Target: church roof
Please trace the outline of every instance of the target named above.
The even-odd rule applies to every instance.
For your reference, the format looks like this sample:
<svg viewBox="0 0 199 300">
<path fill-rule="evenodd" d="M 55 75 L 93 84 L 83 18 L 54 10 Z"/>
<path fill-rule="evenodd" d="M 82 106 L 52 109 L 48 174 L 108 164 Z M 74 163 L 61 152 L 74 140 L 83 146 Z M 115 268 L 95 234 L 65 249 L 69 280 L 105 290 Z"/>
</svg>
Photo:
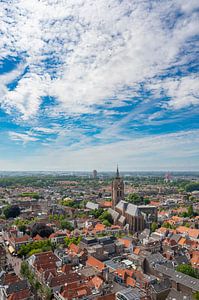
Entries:
<svg viewBox="0 0 199 300">
<path fill-rule="evenodd" d="M 118 219 L 119 215 L 120 214 L 111 208 L 109 208 L 108 211 L 111 215 L 114 221 L 116 221 Z"/>
<path fill-rule="evenodd" d="M 127 213 L 132 216 L 136 216 L 140 215 L 138 206 L 131 203 L 129 203 L 127 207 L 126 212 Z"/>
<path fill-rule="evenodd" d="M 116 208 L 122 211 L 123 209 L 127 209 L 126 208 L 128 204 L 129 203 L 123 200 L 122 200 L 120 201 L 119 202 L 116 206 Z"/>
<path fill-rule="evenodd" d="M 137 216 L 141 215 L 140 211 L 138 206 L 131 203 L 129 203 L 123 200 L 121 200 L 116 206 L 116 208 L 122 212 L 123 210 L 127 213 L 132 216 Z"/>
</svg>

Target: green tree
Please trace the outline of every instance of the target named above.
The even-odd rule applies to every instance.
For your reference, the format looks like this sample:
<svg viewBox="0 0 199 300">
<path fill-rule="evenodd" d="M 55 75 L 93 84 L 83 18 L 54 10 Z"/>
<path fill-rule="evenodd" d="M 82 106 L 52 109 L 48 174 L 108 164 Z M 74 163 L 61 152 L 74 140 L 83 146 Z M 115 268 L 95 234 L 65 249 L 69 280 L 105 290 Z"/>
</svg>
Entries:
<svg viewBox="0 0 199 300">
<path fill-rule="evenodd" d="M 146 205 L 150 204 L 150 200 L 147 198 L 144 199 L 144 204 Z"/>
<path fill-rule="evenodd" d="M 199 274 L 197 270 L 193 268 L 192 267 L 191 265 L 187 264 L 181 264 L 175 269 L 178 271 L 190 276 L 195 278 L 199 278 Z"/>
<path fill-rule="evenodd" d="M 20 208 L 18 206 L 14 205 L 9 205 L 5 207 L 3 211 L 4 214 L 6 219 L 13 218 L 15 218 L 20 215 Z"/>
<path fill-rule="evenodd" d="M 24 260 L 21 264 L 20 274 L 23 276 L 21 277 L 28 278 L 30 272 L 29 271 L 28 263 L 25 261 Z"/>
<path fill-rule="evenodd" d="M 74 230 L 74 228 L 72 224 L 68 221 L 66 220 L 62 220 L 60 223 L 62 229 L 66 229 L 70 231 Z"/>
<path fill-rule="evenodd" d="M 110 227 L 111 225 L 111 223 L 107 220 L 105 220 L 101 223 L 107 227 Z"/>
<path fill-rule="evenodd" d="M 137 205 L 143 203 L 143 196 L 141 196 L 135 193 L 130 193 L 127 198 L 126 200 L 131 203 Z"/>
<path fill-rule="evenodd" d="M 103 208 L 101 208 L 97 209 L 91 210 L 90 214 L 94 216 L 96 218 L 98 218 L 103 214 L 104 210 Z"/>
<path fill-rule="evenodd" d="M 100 217 L 99 216 L 99 220 L 103 221 L 102 222 L 106 220 L 107 221 L 111 224 L 113 224 L 113 219 L 111 215 L 108 211 L 104 211 Z"/>
<path fill-rule="evenodd" d="M 151 227 L 151 231 L 154 232 L 157 228 L 158 230 L 158 224 L 156 222 L 152 222 Z"/>
<path fill-rule="evenodd" d="M 199 292 L 198 291 L 194 293 L 193 296 L 195 300 L 199 300 Z"/>
<path fill-rule="evenodd" d="M 187 192 L 191 192 L 197 190 L 198 192 L 199 188 L 199 182 L 193 182 L 195 183 L 190 183 L 185 186 L 185 189 Z"/>
<path fill-rule="evenodd" d="M 191 204 L 188 208 L 188 216 L 191 217 L 194 215 L 193 207 Z"/>
</svg>

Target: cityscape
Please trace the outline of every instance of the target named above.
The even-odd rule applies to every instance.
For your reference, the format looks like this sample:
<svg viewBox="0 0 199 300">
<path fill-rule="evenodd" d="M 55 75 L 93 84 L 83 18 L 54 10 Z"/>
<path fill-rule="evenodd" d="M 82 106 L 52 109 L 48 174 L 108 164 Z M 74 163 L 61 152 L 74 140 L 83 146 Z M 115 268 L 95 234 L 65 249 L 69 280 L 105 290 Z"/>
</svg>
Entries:
<svg viewBox="0 0 199 300">
<path fill-rule="evenodd" d="M 199 300 L 199 0 L 0 0 L 0 300 Z"/>
<path fill-rule="evenodd" d="M 121 176 L 118 166 L 114 174 L 101 173 L 96 170 L 89 173 L 65 174 L 18 174 L 14 173 L 9 176 L 1 175 L 0 180 L 0 192 L 1 196 L 0 205 L 1 212 L 0 223 L 0 265 L 1 269 L 0 278 L 1 285 L 0 294 L 0 299 L 104 299 L 181 299 L 196 299 L 199 292 L 199 181 L 199 174 L 188 173 L 175 175 L 171 173 L 161 174 L 125 175 Z"/>
</svg>

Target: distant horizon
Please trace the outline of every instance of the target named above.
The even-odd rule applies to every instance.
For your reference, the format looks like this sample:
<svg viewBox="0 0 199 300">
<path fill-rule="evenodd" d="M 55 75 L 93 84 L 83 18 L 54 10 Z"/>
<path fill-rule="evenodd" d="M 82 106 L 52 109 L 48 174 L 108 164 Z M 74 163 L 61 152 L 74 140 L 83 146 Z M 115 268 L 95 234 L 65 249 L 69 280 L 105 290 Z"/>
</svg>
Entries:
<svg viewBox="0 0 199 300">
<path fill-rule="evenodd" d="M 116 170 L 100 170 L 95 169 L 91 170 L 0 170 L 0 174 L 5 173 L 75 173 L 85 173 L 92 174 L 94 170 L 96 170 L 98 174 L 105 173 L 116 173 Z M 172 173 L 198 173 L 199 175 L 199 170 L 136 170 L 132 171 L 126 170 L 119 170 L 120 174 L 129 173 L 129 174 L 140 173 L 161 173 L 166 174 L 168 173 L 172 175 Z"/>
</svg>

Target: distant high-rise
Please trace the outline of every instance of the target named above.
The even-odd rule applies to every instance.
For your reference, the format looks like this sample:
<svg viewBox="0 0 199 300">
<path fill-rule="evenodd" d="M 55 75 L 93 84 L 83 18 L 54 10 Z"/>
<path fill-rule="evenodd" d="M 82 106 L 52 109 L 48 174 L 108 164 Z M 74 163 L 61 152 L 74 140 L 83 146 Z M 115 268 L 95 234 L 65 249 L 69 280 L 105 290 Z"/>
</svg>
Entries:
<svg viewBox="0 0 199 300">
<path fill-rule="evenodd" d="M 114 210 L 116 206 L 120 200 L 124 200 L 124 183 L 121 177 L 120 176 L 118 167 L 117 166 L 116 176 L 113 181 L 112 184 L 112 207 Z"/>
<path fill-rule="evenodd" d="M 93 178 L 96 179 L 97 177 L 97 173 L 98 175 L 97 170 L 93 170 Z"/>
</svg>

